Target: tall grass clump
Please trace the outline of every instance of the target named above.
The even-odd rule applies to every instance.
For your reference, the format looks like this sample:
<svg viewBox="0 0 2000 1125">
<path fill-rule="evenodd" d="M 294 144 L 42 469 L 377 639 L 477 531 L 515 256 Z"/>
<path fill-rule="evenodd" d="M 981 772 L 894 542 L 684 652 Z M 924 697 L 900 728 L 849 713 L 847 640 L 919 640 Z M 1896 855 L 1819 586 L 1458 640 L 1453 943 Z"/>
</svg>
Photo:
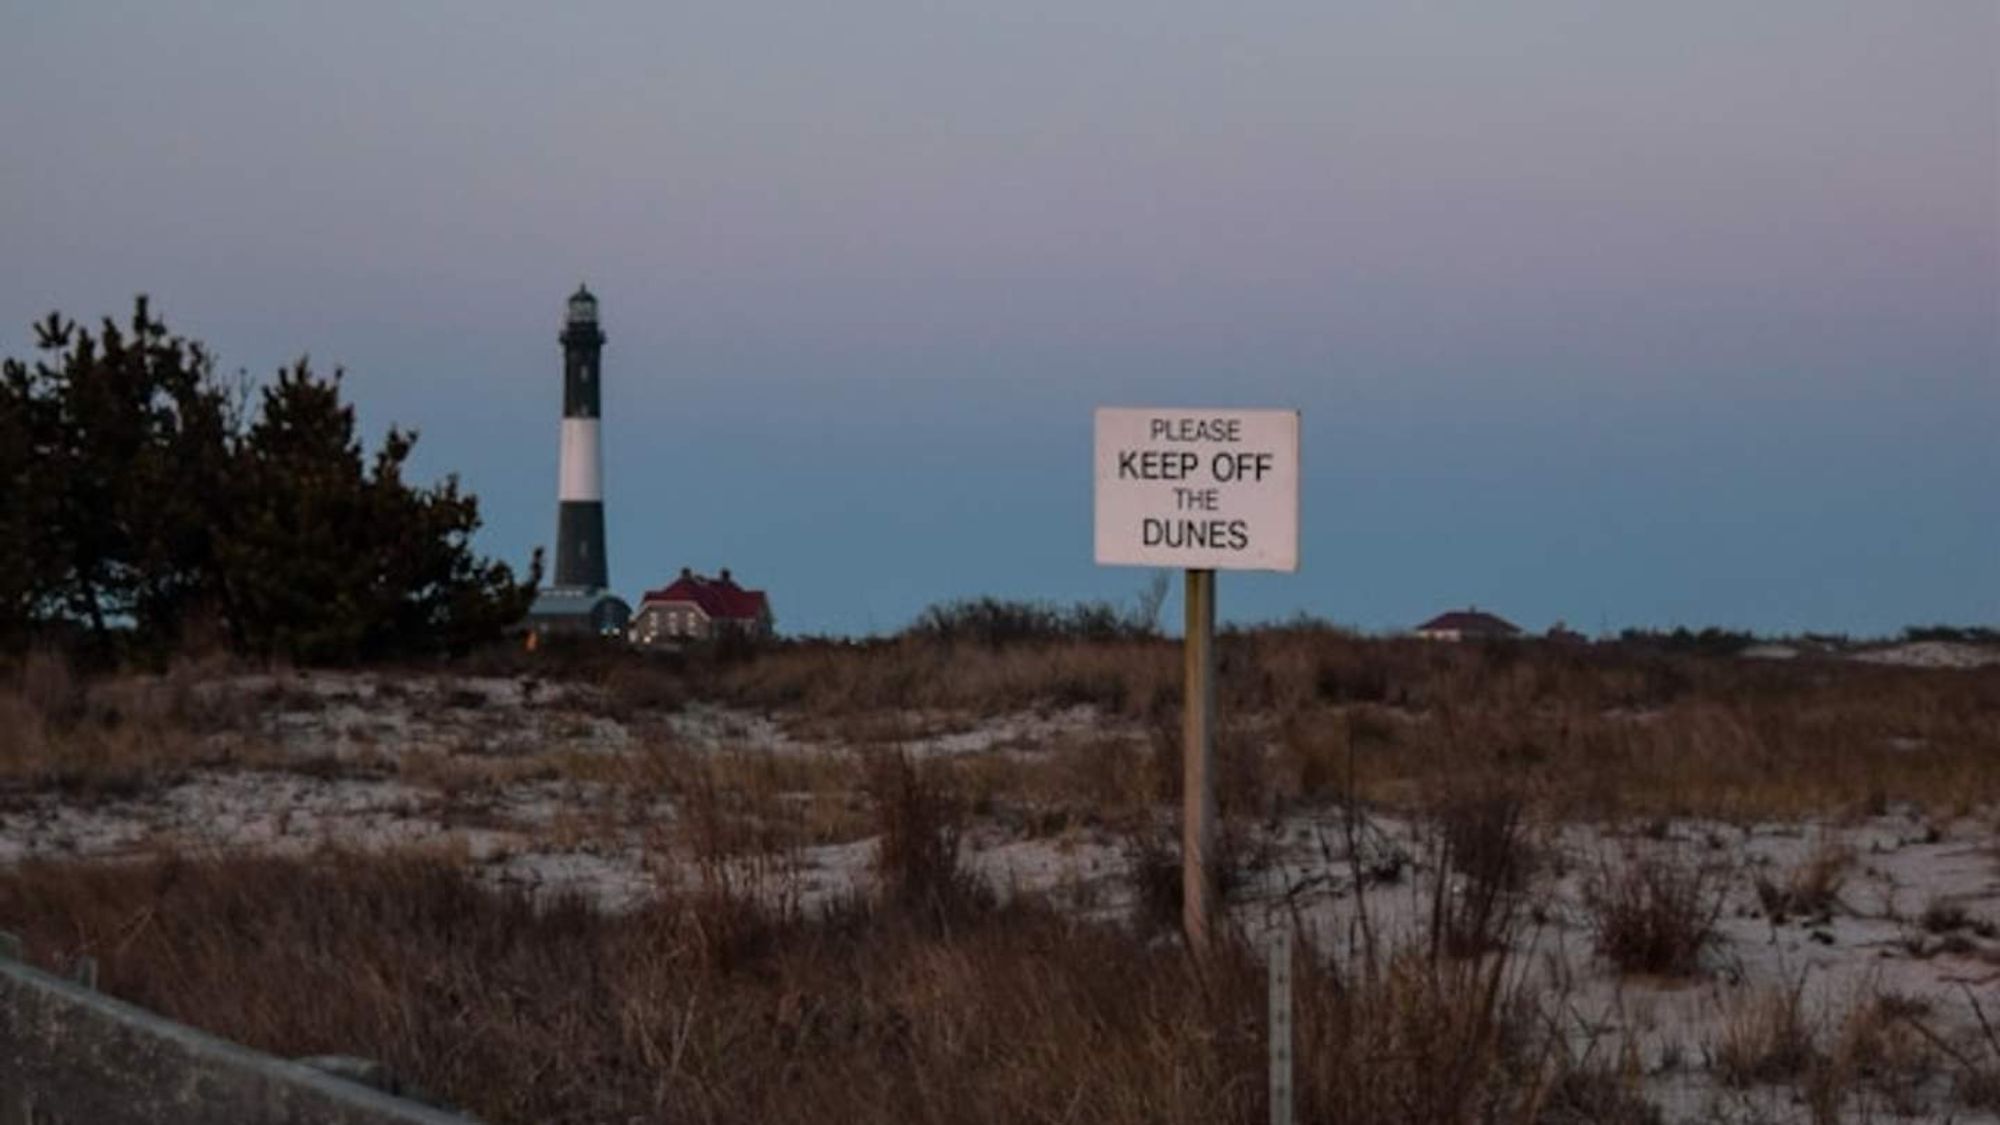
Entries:
<svg viewBox="0 0 2000 1125">
<path fill-rule="evenodd" d="M 934 642 L 973 644 L 993 648 L 1030 641 L 1103 641 L 1156 636 L 1157 601 L 1136 611 L 1123 610 L 1106 602 L 1083 602 L 1065 606 L 1044 602 L 1007 600 L 988 596 L 936 604 L 925 609 L 905 632 L 908 636 Z"/>
<path fill-rule="evenodd" d="M 1701 953 L 1717 938 L 1715 925 L 1722 909 L 1724 889 L 1716 872 L 1671 851 L 1644 851 L 1627 854 L 1619 863 L 1606 859 L 1585 883 L 1583 899 L 1599 953 L 1622 972 L 1688 977 L 1701 971 Z"/>
<path fill-rule="evenodd" d="M 1524 803 L 1517 794 L 1496 790 L 1446 797 L 1433 811 L 1437 875 L 1433 882 L 1431 913 L 1432 940 L 1436 948 L 1455 957 L 1506 948 L 1513 936 L 1521 897 L 1532 874 L 1535 856 L 1524 826 Z"/>
<path fill-rule="evenodd" d="M 991 891 L 960 863 L 966 811 L 962 802 L 947 787 L 939 770 L 927 769 L 904 752 L 875 753 L 867 767 L 866 786 L 877 829 L 874 871 L 884 904 L 933 924 L 946 924 L 969 909 L 991 905 Z"/>
<path fill-rule="evenodd" d="M 1804 977 L 1784 985 L 1763 987 L 1737 999 L 1728 1009 L 1720 1035 L 1712 1050 L 1712 1065 L 1717 1078 L 1726 1085 L 1737 1088 L 1788 1081 L 1800 1077 L 1820 1059 L 1813 1032 L 1803 1007 Z"/>
<path fill-rule="evenodd" d="M 734 921 L 720 925 L 713 897 L 668 895 L 628 913 L 607 913 L 578 898 L 544 899 L 483 886 L 475 871 L 438 858 L 325 854 L 311 858 L 167 860 L 110 866 L 28 864 L 0 875 L 0 927 L 24 934 L 30 960 L 61 970 L 86 954 L 99 960 L 105 992 L 279 1056 L 345 1054 L 374 1059 L 411 1084 L 496 1125 L 617 1121 L 987 1123 L 1065 1119 L 1121 1124 L 1253 1122 L 1262 1110 L 1261 969 L 1233 948 L 1199 969 L 1177 950 L 1134 941 L 1114 928 L 1079 924 L 1028 902 L 993 907 L 948 928 L 916 925 L 896 906 L 849 903 L 827 915 L 775 915 L 738 899 Z"/>
<path fill-rule="evenodd" d="M 1299 975 L 1306 998 L 1298 1021 L 1301 1101 L 1307 1120 L 1444 1122 L 1510 1119 L 1506 1108 L 1517 1105 L 1530 1086 L 1528 1058 L 1517 1051 L 1517 1013 L 1513 1012 L 1505 957 L 1442 961 L 1413 946 L 1389 952 L 1379 961 L 1366 957 L 1343 969 L 1328 964 Z"/>
<path fill-rule="evenodd" d="M 1810 921 L 1825 922 L 1840 903 L 1839 894 L 1845 882 L 1845 872 L 1855 859 L 1850 848 L 1823 839 L 1805 860 L 1780 878 L 1761 873 L 1756 876 L 1754 885 L 1760 904 L 1773 924 L 1780 925 L 1795 917 Z"/>
<path fill-rule="evenodd" d="M 0 926 L 25 934 L 29 959 L 59 970 L 92 955 L 107 993 L 280 1056 L 347 1054 L 376 1060 L 406 1082 L 494 1123 L 613 1121 L 991 1123 L 1045 1120 L 1194 1125 L 1264 1121 L 1264 971 L 1249 948 L 1225 931 L 1205 957 L 1018 899 L 958 915 L 951 926 L 920 925 L 895 901 L 848 901 L 827 913 L 773 913 L 753 901 L 669 894 L 625 913 L 483 885 L 476 871 L 437 856 L 334 854 L 302 858 L 168 859 L 112 866 L 29 864 L 0 874 Z M 1297 1084 L 1301 1121 L 1392 1121 L 1418 1125 L 1570 1121 L 1556 1107 L 1623 1104 L 1572 1072 L 1529 1011 L 1521 974 L 1505 952 L 1440 958 L 1420 943 L 1342 962 L 1297 946 Z M 922 787 L 897 770 L 889 781 L 906 801 Z M 917 868 L 937 875 L 946 853 L 933 849 Z"/>
<path fill-rule="evenodd" d="M 56 790 L 77 798 L 128 796 L 173 779 L 194 766 L 221 763 L 240 757 L 246 750 L 241 739 L 213 737 L 240 734 L 255 723 L 251 705 L 244 699 L 209 690 L 217 670 L 205 662 L 175 661 L 165 673 L 135 672 L 87 674 L 77 670 L 60 650 L 32 648 L 14 667 L 0 670 L 0 789 Z"/>
</svg>

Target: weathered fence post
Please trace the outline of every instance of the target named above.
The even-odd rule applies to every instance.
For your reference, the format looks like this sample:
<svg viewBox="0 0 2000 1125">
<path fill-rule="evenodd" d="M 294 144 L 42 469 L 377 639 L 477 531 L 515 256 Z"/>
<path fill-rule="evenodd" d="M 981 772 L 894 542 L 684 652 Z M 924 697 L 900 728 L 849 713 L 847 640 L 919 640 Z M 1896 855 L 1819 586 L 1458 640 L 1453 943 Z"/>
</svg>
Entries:
<svg viewBox="0 0 2000 1125">
<path fill-rule="evenodd" d="M 1291 930 L 1279 927 L 1271 932 L 1268 948 L 1269 1066 L 1270 1125 L 1293 1125 L 1293 1064 L 1292 953 Z"/>
</svg>

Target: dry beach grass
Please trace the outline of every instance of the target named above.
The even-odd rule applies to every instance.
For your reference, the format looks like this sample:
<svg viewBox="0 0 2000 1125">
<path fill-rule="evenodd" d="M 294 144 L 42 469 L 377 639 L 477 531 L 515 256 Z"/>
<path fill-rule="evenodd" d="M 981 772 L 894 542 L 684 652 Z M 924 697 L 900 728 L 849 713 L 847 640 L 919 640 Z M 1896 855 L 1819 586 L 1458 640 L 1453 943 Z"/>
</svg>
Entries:
<svg viewBox="0 0 2000 1125">
<path fill-rule="evenodd" d="M 1989 1120 L 2000 1107 L 2000 1053 L 1968 999 L 2000 978 L 1990 831 L 2000 790 L 2000 669 L 1916 669 L 1829 659 L 1773 664 L 1621 646 L 1434 646 L 1297 626 L 1224 637 L 1219 774 L 1234 912 L 1218 953 L 1191 959 L 1171 935 L 1180 662 L 1171 642 L 1129 638 L 968 643 L 929 637 L 648 660 L 599 652 L 489 653 L 460 668 L 332 674 L 185 664 L 160 675 L 83 678 L 41 653 L 8 673 L 0 709 L 0 921 L 45 965 L 98 957 L 107 990 L 271 1051 L 375 1056 L 441 1098 L 493 1120 L 1262 1120 L 1262 976 L 1256 937 L 1272 924 L 1298 928 L 1300 1119 L 1442 1122 Z M 1812 959 L 1822 948 L 1894 971 L 1841 994 Z M 1961 882 L 1929 890 L 1922 869 L 1950 865 Z"/>
</svg>

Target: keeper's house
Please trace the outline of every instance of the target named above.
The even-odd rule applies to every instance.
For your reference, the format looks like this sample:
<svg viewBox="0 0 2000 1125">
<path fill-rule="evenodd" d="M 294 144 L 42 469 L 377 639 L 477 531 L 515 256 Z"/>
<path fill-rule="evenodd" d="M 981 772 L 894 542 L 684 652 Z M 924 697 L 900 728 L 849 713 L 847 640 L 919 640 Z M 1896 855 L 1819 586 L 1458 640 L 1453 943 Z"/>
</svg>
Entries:
<svg viewBox="0 0 2000 1125">
<path fill-rule="evenodd" d="M 761 638 L 771 635 L 774 620 L 764 591 L 746 589 L 737 584 L 726 567 L 711 579 L 683 568 L 676 580 L 665 588 L 646 592 L 626 631 L 630 643 L 642 646 L 675 646 L 709 640 L 727 634 Z"/>
<path fill-rule="evenodd" d="M 540 590 L 524 621 L 528 631 L 538 636 L 587 636 L 616 638 L 624 633 L 631 609 L 624 601 L 604 590 L 595 588 L 556 587 Z"/>
</svg>

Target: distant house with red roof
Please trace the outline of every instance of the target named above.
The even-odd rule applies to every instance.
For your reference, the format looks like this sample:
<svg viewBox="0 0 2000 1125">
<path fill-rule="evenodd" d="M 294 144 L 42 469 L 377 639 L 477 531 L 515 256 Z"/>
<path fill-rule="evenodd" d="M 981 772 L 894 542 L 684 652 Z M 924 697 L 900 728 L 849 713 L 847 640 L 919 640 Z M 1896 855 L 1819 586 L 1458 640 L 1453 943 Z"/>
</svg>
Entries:
<svg viewBox="0 0 2000 1125">
<path fill-rule="evenodd" d="M 646 592 L 626 632 L 631 642 L 638 645 L 677 645 L 707 640 L 728 633 L 763 638 L 771 633 L 774 621 L 765 592 L 740 587 L 726 567 L 711 579 L 684 567 L 675 581 L 663 588 Z"/>
<path fill-rule="evenodd" d="M 1467 609 L 1442 613 L 1417 627 L 1413 633 L 1418 637 L 1431 640 L 1450 641 L 1501 639 L 1514 638 L 1521 635 L 1521 630 L 1511 623 L 1493 614 L 1469 606 Z"/>
</svg>

